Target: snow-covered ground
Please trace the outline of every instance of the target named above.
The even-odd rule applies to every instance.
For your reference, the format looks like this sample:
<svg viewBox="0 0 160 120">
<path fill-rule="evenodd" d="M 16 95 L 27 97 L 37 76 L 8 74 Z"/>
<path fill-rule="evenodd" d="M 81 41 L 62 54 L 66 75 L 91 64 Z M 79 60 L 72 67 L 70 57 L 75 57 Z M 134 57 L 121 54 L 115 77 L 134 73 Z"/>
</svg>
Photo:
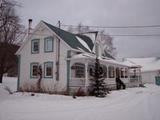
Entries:
<svg viewBox="0 0 160 120">
<path fill-rule="evenodd" d="M 31 93 L 15 93 L 10 95 L 3 89 L 6 85 L 10 86 L 17 85 L 9 78 L 3 85 L 0 85 L 0 120 L 160 120 L 160 112 L 159 114 L 160 108 L 160 87 L 153 85 L 148 85 L 144 88 L 129 88 L 125 90 L 116 91 L 112 91 L 106 98 L 84 97 L 78 97 L 75 99 L 69 96 L 55 95 L 39 94 L 35 94 L 35 96 L 31 96 Z M 13 82 L 10 85 L 9 79 Z M 13 87 L 12 90 L 16 90 Z"/>
</svg>

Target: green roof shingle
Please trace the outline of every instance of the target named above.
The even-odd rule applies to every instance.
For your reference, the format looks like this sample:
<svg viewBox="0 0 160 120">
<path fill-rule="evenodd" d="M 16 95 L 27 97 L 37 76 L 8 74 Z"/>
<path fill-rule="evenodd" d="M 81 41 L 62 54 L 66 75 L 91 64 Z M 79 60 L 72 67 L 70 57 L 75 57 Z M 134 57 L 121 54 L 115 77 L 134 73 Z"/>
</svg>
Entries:
<svg viewBox="0 0 160 120">
<path fill-rule="evenodd" d="M 76 35 L 69 32 L 63 30 L 54 26 L 43 21 L 48 27 L 52 30 L 62 39 L 72 48 L 76 49 L 80 48 L 86 52 L 91 52 L 89 50 L 82 45 L 76 37 Z"/>
<path fill-rule="evenodd" d="M 94 46 L 93 42 L 88 36 L 80 34 L 74 34 L 61 29 L 50 24 L 43 21 L 44 24 L 46 25 L 54 32 L 63 40 L 72 48 L 76 49 L 80 49 L 79 48 L 85 51 L 86 52 L 90 52 L 86 47 L 82 45 L 76 37 L 79 37 L 80 38 L 87 44 L 91 51 L 92 51 Z M 108 53 L 105 51 L 105 56 L 113 59 L 115 58 L 113 57 Z"/>
<path fill-rule="evenodd" d="M 77 34 L 77 36 L 84 40 L 87 44 L 89 46 L 90 50 L 93 50 L 94 45 L 92 40 L 87 36 L 85 35 Z"/>
</svg>

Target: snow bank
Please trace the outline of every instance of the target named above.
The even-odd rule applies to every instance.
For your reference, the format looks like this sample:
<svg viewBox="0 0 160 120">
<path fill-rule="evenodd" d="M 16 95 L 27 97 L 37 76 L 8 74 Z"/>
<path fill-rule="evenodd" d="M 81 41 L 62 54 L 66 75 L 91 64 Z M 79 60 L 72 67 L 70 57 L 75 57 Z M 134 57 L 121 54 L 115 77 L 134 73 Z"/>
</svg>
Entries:
<svg viewBox="0 0 160 120">
<path fill-rule="evenodd" d="M 160 87 L 156 86 L 157 85 L 146 84 L 144 88 L 129 88 L 125 90 L 115 91 L 111 91 L 111 94 L 108 94 L 106 98 L 84 97 L 78 97 L 75 99 L 72 98 L 72 96 L 55 95 L 41 94 L 35 94 L 35 96 L 31 96 L 31 93 L 16 93 L 9 95 L 3 89 L 2 84 L 0 87 L 0 91 L 4 93 L 4 95 L 9 96 L 2 100 L 2 96 L 0 96 L 0 120 L 160 120 L 160 113 L 159 115 L 160 107 L 159 101 L 160 99 Z"/>
<path fill-rule="evenodd" d="M 3 77 L 3 85 L 6 86 L 11 89 L 11 91 L 15 92 L 16 90 L 17 92 L 17 77 Z"/>
<path fill-rule="evenodd" d="M 5 85 L 4 87 L 1 83 L 0 86 L 0 97 L 3 98 L 1 97 L 5 96 L 9 94 L 7 90 L 5 90 Z"/>
</svg>

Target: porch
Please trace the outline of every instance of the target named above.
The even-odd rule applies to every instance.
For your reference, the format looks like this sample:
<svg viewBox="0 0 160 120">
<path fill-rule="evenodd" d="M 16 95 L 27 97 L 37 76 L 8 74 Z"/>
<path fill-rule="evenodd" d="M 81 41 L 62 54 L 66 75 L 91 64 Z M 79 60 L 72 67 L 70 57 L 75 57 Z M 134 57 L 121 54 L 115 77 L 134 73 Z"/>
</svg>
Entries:
<svg viewBox="0 0 160 120">
<path fill-rule="evenodd" d="M 70 72 L 71 70 L 70 74 L 69 85 L 69 89 L 71 93 L 74 92 L 78 91 L 80 89 L 87 93 L 89 88 L 90 88 L 91 79 L 93 79 L 93 77 L 91 75 L 91 69 L 94 69 L 95 60 L 95 56 L 88 55 L 84 54 L 79 54 L 81 55 L 76 55 L 70 59 Z M 116 87 L 115 79 L 117 75 L 118 74 L 119 74 L 122 81 L 128 86 L 127 84 L 129 83 L 129 71 L 128 66 L 124 65 L 121 63 L 111 59 L 105 59 L 99 58 L 99 59 L 101 66 L 102 67 L 105 74 L 104 77 L 105 77 L 106 87 L 110 89 L 115 89 Z M 117 70 L 118 68 L 118 72 Z"/>
</svg>

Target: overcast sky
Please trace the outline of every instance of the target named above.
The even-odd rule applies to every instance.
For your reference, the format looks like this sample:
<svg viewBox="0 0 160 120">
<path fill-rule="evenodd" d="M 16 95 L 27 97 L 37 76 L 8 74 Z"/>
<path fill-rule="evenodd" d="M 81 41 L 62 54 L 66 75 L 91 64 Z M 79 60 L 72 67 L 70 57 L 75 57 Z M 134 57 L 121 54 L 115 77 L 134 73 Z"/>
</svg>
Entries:
<svg viewBox="0 0 160 120">
<path fill-rule="evenodd" d="M 17 11 L 21 18 L 24 25 L 27 26 L 27 21 L 29 18 L 33 19 L 33 25 L 34 27 L 41 19 L 51 24 L 56 25 L 58 20 L 60 20 L 62 24 L 71 24 L 76 25 L 81 22 L 83 25 L 114 26 L 118 26 L 151 25 L 160 25 L 160 0 L 16 0 L 21 3 L 22 7 L 17 9 Z M 160 56 L 160 36 L 155 36 L 145 37 L 147 36 L 139 37 L 132 36 L 128 37 L 113 37 L 114 41 L 114 46 L 117 48 L 118 56 L 123 57 L 141 57 Z M 156 28 L 126 29 L 115 29 L 111 28 L 105 30 L 107 34 L 160 34 L 160 28 Z"/>
</svg>

